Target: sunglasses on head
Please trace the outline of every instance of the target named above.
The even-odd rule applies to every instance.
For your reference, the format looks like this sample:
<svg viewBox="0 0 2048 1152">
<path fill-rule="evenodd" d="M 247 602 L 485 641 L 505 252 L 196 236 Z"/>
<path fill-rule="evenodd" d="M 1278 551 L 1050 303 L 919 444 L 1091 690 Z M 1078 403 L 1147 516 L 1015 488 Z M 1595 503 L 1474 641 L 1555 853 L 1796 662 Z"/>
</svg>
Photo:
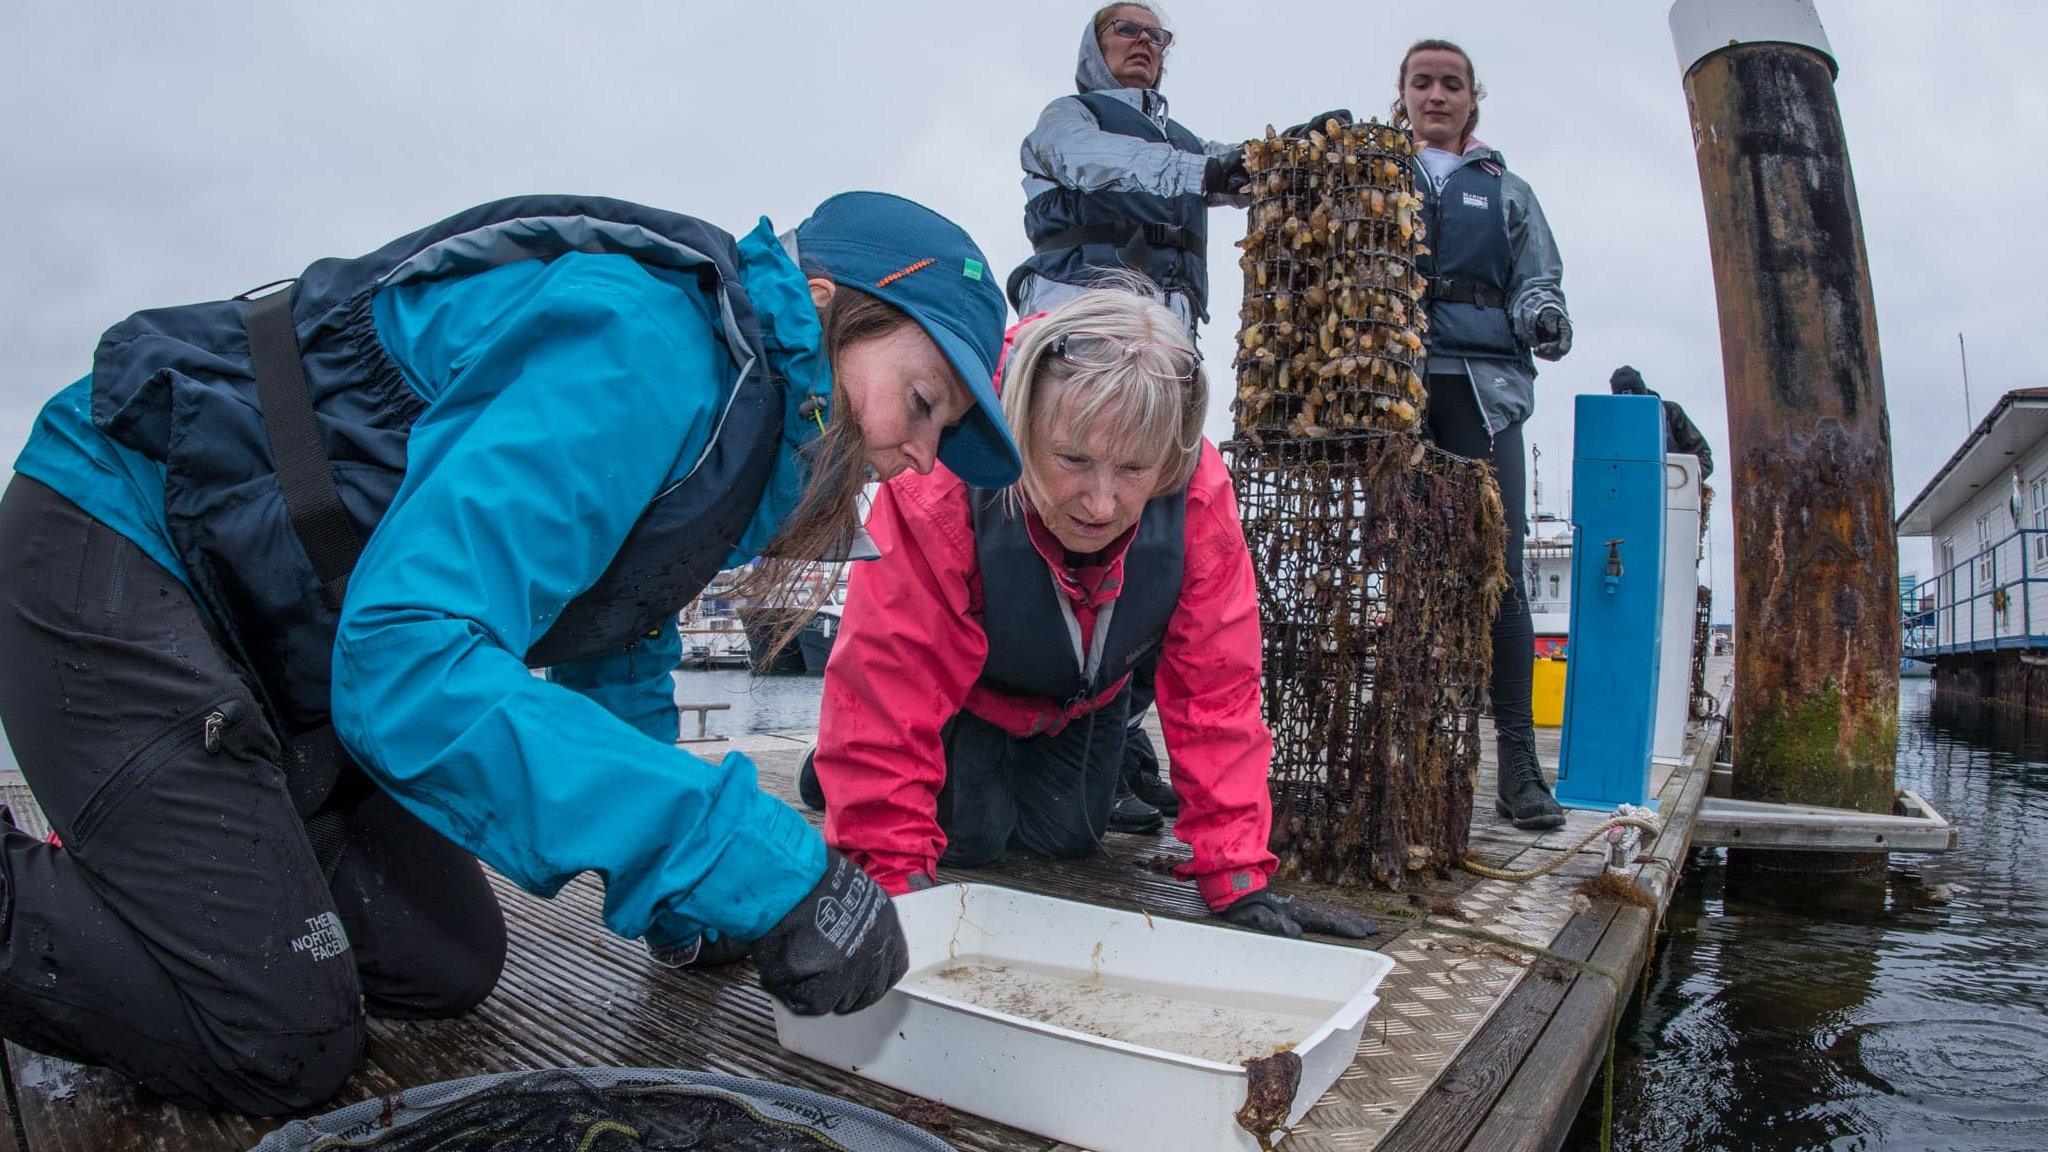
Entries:
<svg viewBox="0 0 2048 1152">
<path fill-rule="evenodd" d="M 1072 332 L 1056 338 L 1051 347 L 1053 353 L 1069 363 L 1084 368 L 1099 369 L 1115 367 L 1147 348 L 1159 353 L 1154 372 L 1169 379 L 1188 381 L 1195 377 L 1199 364 L 1199 357 L 1192 352 L 1155 340 L 1127 341 L 1104 334 L 1088 332 Z"/>
<path fill-rule="evenodd" d="M 1164 49 L 1172 43 L 1174 37 L 1171 32 L 1161 27 L 1149 26 L 1125 19 L 1119 19 L 1111 22 L 1109 26 L 1111 32 L 1119 38 L 1127 40 L 1136 40 L 1142 37 L 1150 40 L 1159 48 Z"/>
</svg>

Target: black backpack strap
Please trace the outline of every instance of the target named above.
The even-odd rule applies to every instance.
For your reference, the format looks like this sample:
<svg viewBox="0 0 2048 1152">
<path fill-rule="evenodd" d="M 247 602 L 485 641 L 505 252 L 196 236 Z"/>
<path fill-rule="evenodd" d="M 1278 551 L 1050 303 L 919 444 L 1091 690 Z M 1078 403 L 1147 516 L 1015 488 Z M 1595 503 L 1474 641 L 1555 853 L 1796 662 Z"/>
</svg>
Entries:
<svg viewBox="0 0 2048 1152">
<path fill-rule="evenodd" d="M 291 523 L 316 572 L 331 604 L 339 606 L 347 579 L 364 546 L 360 531 L 342 503 L 315 416 L 292 315 L 293 287 L 289 287 L 251 301 L 245 315 L 245 330 L 249 341 L 252 371 L 277 477 Z"/>
</svg>

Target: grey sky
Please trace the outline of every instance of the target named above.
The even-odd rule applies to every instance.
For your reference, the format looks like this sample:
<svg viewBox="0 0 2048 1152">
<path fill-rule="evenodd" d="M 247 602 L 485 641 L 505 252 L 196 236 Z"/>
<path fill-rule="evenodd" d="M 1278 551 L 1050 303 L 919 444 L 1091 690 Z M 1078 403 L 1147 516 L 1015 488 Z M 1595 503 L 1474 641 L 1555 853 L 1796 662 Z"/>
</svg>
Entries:
<svg viewBox="0 0 2048 1152">
<path fill-rule="evenodd" d="M 532 3 L 243 3 L 15 4 L 0 21 L 0 200 L 15 223 L 0 281 L 0 466 L 10 465 L 42 400 L 86 370 L 98 332 L 134 309 L 232 294 L 331 255 L 354 254 L 476 201 L 531 191 L 581 191 L 648 201 L 743 231 L 761 213 L 787 228 L 832 191 L 874 187 L 918 198 L 963 223 L 1004 273 L 1025 255 L 1016 148 L 1046 100 L 1071 91 L 1074 46 L 1092 4 Z M 1726 438 L 1711 273 L 1687 118 L 1662 3 L 1267 3 L 1179 0 L 1167 12 L 1178 35 L 1164 84 L 1178 118 L 1206 138 L 1239 138 L 1331 106 L 1383 110 L 1401 49 L 1424 34 L 1462 41 L 1490 92 L 1480 133 L 1534 184 L 1560 241 L 1578 340 L 1571 357 L 1544 367 L 1528 438 L 1543 448 L 1544 507 L 1563 512 L 1573 391 L 1604 391 L 1611 368 L 1633 362 L 1665 396 L 1682 401 L 1724 457 Z M 2048 38 L 2048 6 L 1819 0 L 1842 70 L 1839 87 L 1873 265 L 1901 504 L 1916 492 L 1966 432 L 1954 334 L 1968 332 L 1977 415 L 2006 388 L 2043 383 L 2022 357 L 2042 291 L 2024 278 L 2048 262 L 2041 215 L 2048 93 L 2036 56 Z M 1213 313 L 1204 346 L 1212 368 L 1229 364 L 1239 286 L 1231 242 L 1243 235 L 1240 213 L 1212 214 Z M 1726 500 L 1713 527 L 1717 618 L 1732 594 Z M 1227 382 L 1219 381 L 1209 431 L 1228 434 Z M 1913 544 L 1902 563 L 1925 572 L 1927 549 Z"/>
</svg>

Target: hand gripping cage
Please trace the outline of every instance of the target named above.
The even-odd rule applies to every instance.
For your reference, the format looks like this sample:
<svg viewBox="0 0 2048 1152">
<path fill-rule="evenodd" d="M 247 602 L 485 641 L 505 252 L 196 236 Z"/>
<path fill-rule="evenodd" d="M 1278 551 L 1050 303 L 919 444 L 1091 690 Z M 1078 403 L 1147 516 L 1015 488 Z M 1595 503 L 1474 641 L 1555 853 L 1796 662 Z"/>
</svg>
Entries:
<svg viewBox="0 0 2048 1152">
<path fill-rule="evenodd" d="M 1237 437 L 1225 447 L 1257 576 L 1264 644 L 1264 716 L 1273 733 L 1274 848 L 1283 872 L 1333 883 L 1401 884 L 1447 873 L 1467 847 L 1478 751 L 1476 723 L 1491 656 L 1490 623 L 1505 587 L 1503 510 L 1488 467 L 1431 446 L 1420 433 L 1425 395 L 1419 374 L 1422 282 L 1412 265 L 1421 239 L 1403 134 L 1379 124 L 1343 125 L 1332 121 L 1300 140 L 1267 138 L 1247 145 L 1252 200 L 1244 260 L 1246 287 L 1238 356 Z"/>
</svg>

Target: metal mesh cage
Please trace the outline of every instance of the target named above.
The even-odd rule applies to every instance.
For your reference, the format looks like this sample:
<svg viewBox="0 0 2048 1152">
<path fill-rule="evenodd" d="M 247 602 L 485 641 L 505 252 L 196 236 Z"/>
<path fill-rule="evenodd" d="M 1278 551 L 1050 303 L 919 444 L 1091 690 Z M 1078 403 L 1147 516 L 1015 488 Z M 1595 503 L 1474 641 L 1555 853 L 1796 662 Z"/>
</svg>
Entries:
<svg viewBox="0 0 2048 1152">
<path fill-rule="evenodd" d="M 1488 467 L 1434 448 L 1420 436 L 1425 395 L 1419 375 L 1422 281 L 1413 267 L 1422 236 L 1408 169 L 1409 139 L 1382 124 L 1327 125 L 1303 138 L 1252 141 L 1246 152 L 1253 200 L 1243 261 L 1246 285 L 1238 354 L 1237 437 L 1226 448 L 1258 580 L 1264 643 L 1264 711 L 1275 740 L 1273 845 L 1283 871 L 1334 883 L 1400 884 L 1448 871 L 1467 846 L 1477 757 L 1476 724 L 1491 654 L 1490 625 L 1504 585 L 1504 514 Z"/>
<path fill-rule="evenodd" d="M 1505 520 L 1487 467 L 1432 447 L 1414 433 L 1383 433 L 1322 440 L 1227 446 L 1248 544 L 1255 559 L 1264 636 L 1265 718 L 1273 733 L 1274 847 L 1284 870 L 1329 882 L 1398 886 L 1408 879 L 1445 872 L 1465 850 L 1472 811 L 1477 718 L 1489 667 L 1491 618 L 1506 580 L 1501 560 Z"/>
<path fill-rule="evenodd" d="M 1270 438 L 1319 438 L 1370 429 L 1401 430 L 1417 428 L 1425 392 L 1413 365 L 1421 354 L 1419 298 L 1423 285 L 1413 265 L 1421 229 L 1408 175 L 1409 142 L 1406 135 L 1376 123 L 1344 125 L 1331 121 L 1301 137 L 1255 140 L 1246 145 L 1251 200 L 1242 266 L 1246 279 L 1240 319 L 1236 413 L 1239 436 L 1258 443 Z"/>
</svg>

